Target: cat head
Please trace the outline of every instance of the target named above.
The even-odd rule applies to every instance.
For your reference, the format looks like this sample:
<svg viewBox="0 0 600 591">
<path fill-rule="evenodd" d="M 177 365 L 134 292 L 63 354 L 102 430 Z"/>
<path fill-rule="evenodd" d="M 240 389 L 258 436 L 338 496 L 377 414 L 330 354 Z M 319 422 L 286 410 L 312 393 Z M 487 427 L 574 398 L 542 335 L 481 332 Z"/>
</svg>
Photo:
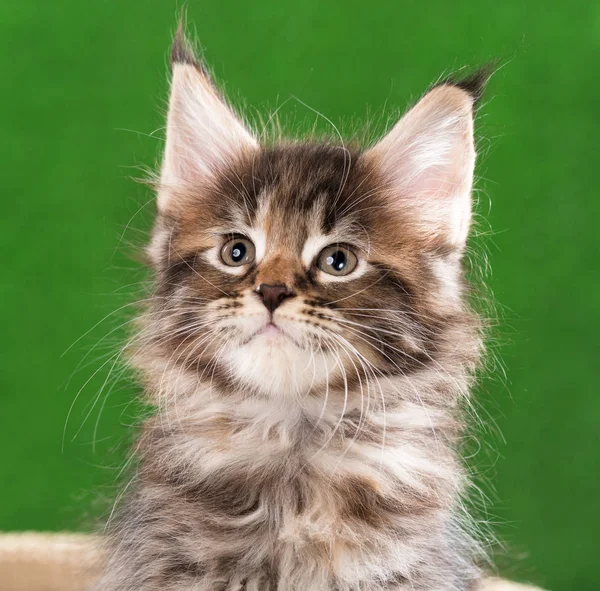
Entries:
<svg viewBox="0 0 600 591">
<path fill-rule="evenodd" d="M 184 390 L 204 381 L 219 385 L 222 391 L 239 390 L 276 397 L 296 396 L 348 387 L 377 376 L 409 376 L 437 365 L 444 350 L 460 351 L 465 345 L 452 339 L 473 339 L 455 328 L 470 326 L 471 317 L 463 303 L 464 284 L 460 265 L 471 222 L 471 193 L 475 156 L 473 133 L 474 105 L 482 89 L 483 76 L 460 83 L 442 83 L 433 88 L 373 146 L 364 148 L 328 142 L 290 141 L 267 147 L 227 104 L 179 32 L 172 53 L 172 76 L 166 144 L 159 182 L 157 222 L 149 252 L 157 276 L 157 290 L 145 323 L 147 351 L 152 351 L 150 364 L 164 385 L 172 374 Z"/>
</svg>

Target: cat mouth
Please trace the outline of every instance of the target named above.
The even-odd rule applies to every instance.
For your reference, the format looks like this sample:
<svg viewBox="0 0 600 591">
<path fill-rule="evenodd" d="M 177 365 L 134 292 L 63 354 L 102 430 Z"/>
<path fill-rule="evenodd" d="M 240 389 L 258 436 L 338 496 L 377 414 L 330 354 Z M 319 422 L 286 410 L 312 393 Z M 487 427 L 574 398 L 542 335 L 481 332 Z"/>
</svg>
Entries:
<svg viewBox="0 0 600 591">
<path fill-rule="evenodd" d="M 284 335 L 284 334 L 280 327 L 271 321 L 272 322 L 267 323 L 264 327 L 257 331 L 254 336 L 258 336 L 262 335 L 267 336 L 273 336 Z"/>
<path fill-rule="evenodd" d="M 246 342 L 247 343 L 260 339 L 269 344 L 281 343 L 283 341 L 294 342 L 292 343 L 297 344 L 293 338 L 283 330 L 281 326 L 272 321 L 270 321 L 255 332 L 252 335 Z"/>
<path fill-rule="evenodd" d="M 245 346 L 256 341 L 262 340 L 267 343 L 275 343 L 284 340 L 292 340 L 282 329 L 281 327 L 272 321 L 268 321 L 263 325 L 255 330 L 239 343 L 239 346 Z"/>
<path fill-rule="evenodd" d="M 286 343 L 290 343 L 300 348 L 304 348 L 303 344 L 297 340 L 293 334 L 291 334 L 278 323 L 274 322 L 273 320 L 269 320 L 259 328 L 258 328 L 243 340 L 239 346 L 245 346 L 251 343 L 263 344 L 266 346 L 280 346 Z"/>
</svg>

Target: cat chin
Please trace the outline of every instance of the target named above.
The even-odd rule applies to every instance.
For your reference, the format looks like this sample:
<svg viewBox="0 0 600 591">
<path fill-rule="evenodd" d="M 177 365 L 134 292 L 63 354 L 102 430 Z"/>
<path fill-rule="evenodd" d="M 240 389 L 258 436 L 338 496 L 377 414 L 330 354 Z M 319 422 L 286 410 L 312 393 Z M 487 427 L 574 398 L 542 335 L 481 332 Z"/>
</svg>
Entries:
<svg viewBox="0 0 600 591">
<path fill-rule="evenodd" d="M 336 360 L 332 355 L 302 347 L 282 331 L 274 327 L 267 326 L 259 331 L 253 338 L 241 345 L 227 349 L 222 360 L 231 375 L 246 387 L 264 394 L 280 397 L 301 397 L 309 393 L 311 389 L 322 385 L 335 374 Z"/>
</svg>

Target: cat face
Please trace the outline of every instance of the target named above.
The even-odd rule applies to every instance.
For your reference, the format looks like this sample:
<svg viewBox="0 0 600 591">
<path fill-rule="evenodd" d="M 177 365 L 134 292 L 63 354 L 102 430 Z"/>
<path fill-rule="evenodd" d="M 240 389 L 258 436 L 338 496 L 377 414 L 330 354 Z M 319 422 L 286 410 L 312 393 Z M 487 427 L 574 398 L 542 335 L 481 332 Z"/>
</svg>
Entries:
<svg viewBox="0 0 600 591">
<path fill-rule="evenodd" d="M 447 334 L 446 327 L 462 315 L 460 261 L 469 228 L 471 183 L 474 161 L 472 134 L 473 94 L 456 85 L 442 85 L 429 92 L 377 145 L 367 150 L 328 143 L 298 142 L 263 148 L 223 101 L 181 39 L 176 47 L 166 145 L 158 197 L 158 217 L 150 254 L 157 272 L 158 287 L 147 326 L 153 351 L 162 359 L 162 366 L 190 379 L 219 384 L 225 392 L 240 388 L 271 396 L 301 396 L 328 388 L 346 389 L 374 377 L 407 375 L 434 364 L 436 351 Z"/>
</svg>

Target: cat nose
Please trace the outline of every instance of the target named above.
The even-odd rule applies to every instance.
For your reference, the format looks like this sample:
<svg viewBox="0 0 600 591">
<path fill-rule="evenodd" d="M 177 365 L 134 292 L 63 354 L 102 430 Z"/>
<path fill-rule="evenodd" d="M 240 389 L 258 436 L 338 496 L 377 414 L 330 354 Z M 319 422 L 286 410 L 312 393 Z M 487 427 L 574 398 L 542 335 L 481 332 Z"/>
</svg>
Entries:
<svg viewBox="0 0 600 591">
<path fill-rule="evenodd" d="M 266 307 L 270 312 L 274 312 L 275 310 L 286 298 L 293 297 L 295 293 L 282 284 L 276 285 L 270 285 L 263 283 L 256 288 L 256 291 Z"/>
</svg>

